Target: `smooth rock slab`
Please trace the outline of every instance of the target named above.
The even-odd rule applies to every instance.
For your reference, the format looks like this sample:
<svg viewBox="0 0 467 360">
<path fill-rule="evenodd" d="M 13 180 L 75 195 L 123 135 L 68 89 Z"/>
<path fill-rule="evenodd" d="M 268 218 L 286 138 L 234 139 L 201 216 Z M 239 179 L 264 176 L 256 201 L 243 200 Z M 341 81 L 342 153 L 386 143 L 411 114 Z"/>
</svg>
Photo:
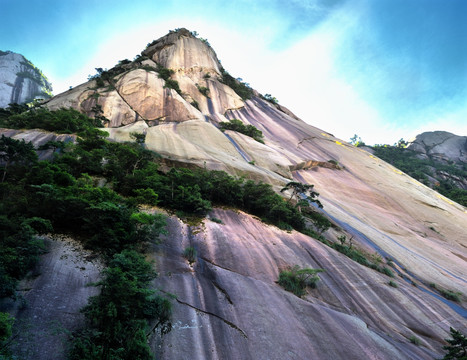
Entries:
<svg viewBox="0 0 467 360">
<path fill-rule="evenodd" d="M 21 282 L 18 293 L 23 296 L 24 301 L 19 300 L 14 303 L 10 301 L 2 301 L 1 311 L 7 311 L 17 318 L 12 331 L 16 334 L 12 347 L 14 355 L 22 359 L 39 360 L 60 360 L 65 359 L 70 333 L 84 325 L 84 317 L 79 310 L 86 305 L 89 297 L 98 294 L 99 289 L 88 285 L 98 280 L 103 265 L 90 252 L 83 250 L 80 244 L 68 238 L 46 239 L 47 253 L 41 256 L 39 263 L 28 279 Z"/>
</svg>

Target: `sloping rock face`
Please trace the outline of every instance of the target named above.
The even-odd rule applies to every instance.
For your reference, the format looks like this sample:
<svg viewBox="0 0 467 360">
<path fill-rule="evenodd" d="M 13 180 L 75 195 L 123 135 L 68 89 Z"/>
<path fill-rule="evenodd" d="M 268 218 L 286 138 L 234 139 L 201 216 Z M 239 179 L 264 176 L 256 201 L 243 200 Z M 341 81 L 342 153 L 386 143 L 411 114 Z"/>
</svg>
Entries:
<svg viewBox="0 0 467 360">
<path fill-rule="evenodd" d="M 466 324 L 465 320 L 441 301 L 400 278 L 394 280 L 400 287 L 390 287 L 386 276 L 364 267 L 310 237 L 295 232 L 287 233 L 265 224 L 244 213 L 217 209 L 210 215 L 222 220 L 222 224 L 208 220 L 197 228 L 191 228 L 173 217 L 169 221 L 169 235 L 153 253 L 159 276 L 154 286 L 176 296 L 174 303 L 174 319 L 173 330 L 161 340 L 152 339 L 151 345 L 159 359 L 389 359 L 428 359 L 439 357 L 443 339 L 450 326 L 461 328 Z M 280 269 L 294 265 L 324 269 L 317 287 L 301 299 L 284 290 L 276 283 Z M 187 246 L 195 247 L 198 256 L 191 266 L 182 255 Z M 411 344 L 408 339 L 413 336 L 421 339 L 420 347 Z"/>
<path fill-rule="evenodd" d="M 448 161 L 453 161 L 457 163 L 467 163 L 467 136 L 460 136 L 444 131 L 436 131 L 432 132 L 427 132 L 417 135 L 415 139 L 410 141 L 408 148 L 412 150 L 420 153 L 426 156 L 431 157 L 437 160 Z"/>
<path fill-rule="evenodd" d="M 42 256 L 40 262 L 26 280 L 22 281 L 18 289 L 18 294 L 22 297 L 21 301 L 2 300 L 1 306 L 3 311 L 8 311 L 16 318 L 14 327 L 15 337 L 11 346 L 16 358 L 27 359 L 60 360 L 65 359 L 68 348 L 69 335 L 72 331 L 77 330 L 84 325 L 84 316 L 79 310 L 87 304 L 87 298 L 98 294 L 98 288 L 89 285 L 99 280 L 103 265 L 91 252 L 83 249 L 79 242 L 66 237 L 45 238 L 46 254 Z"/>
<path fill-rule="evenodd" d="M 6 52 L 0 51 L 0 107 L 6 107 L 11 103 L 16 103 L 20 104 L 30 102 L 36 99 L 47 99 L 51 97 L 52 87 L 43 73 L 22 55 L 8 51 Z"/>
<path fill-rule="evenodd" d="M 148 58 L 131 63 L 104 88 L 98 88 L 96 79 L 53 98 L 46 104 L 51 108 L 71 106 L 92 116 L 95 105 L 100 105 L 109 121 L 106 128 L 114 141 L 127 141 L 131 132 L 146 133 L 146 147 L 159 153 L 170 163 L 224 170 L 232 174 L 269 182 L 278 189 L 291 180 L 315 185 L 326 214 L 336 226 L 324 234 L 329 241 L 336 241 L 339 236 L 351 237 L 355 246 L 391 259 L 399 276 L 393 279 L 360 265 L 309 237 L 295 232 L 288 233 L 264 224 L 248 215 L 226 210 L 215 210 L 212 215 L 222 220 L 223 224 L 206 221 L 203 228 L 192 228 L 172 218 L 169 223 L 169 236 L 151 254 L 155 259 L 160 276 L 154 286 L 177 296 L 174 302 L 174 330 L 162 339 L 151 339 L 151 346 L 161 359 L 427 359 L 441 357 L 443 341 L 448 335 L 450 325 L 466 334 L 467 236 L 467 213 L 465 208 L 449 200 L 372 155 L 300 120 L 288 110 L 270 103 L 257 96 L 245 101 L 229 87 L 219 81 L 220 68 L 211 47 L 182 29 L 154 42 L 144 53 Z M 326 269 L 317 288 L 301 299 L 283 290 L 275 283 L 280 268 L 294 265 Z M 263 131 L 265 144 L 261 144 L 246 136 L 232 131 L 220 132 L 218 122 L 236 118 Z M 166 87 L 166 82 L 158 76 L 156 62 L 172 69 L 182 91 L 182 96 Z M 432 292 L 430 283 L 462 294 L 460 304 L 455 304 Z M 197 261 L 191 267 L 181 255 L 186 246 L 194 246 L 198 253 Z M 420 346 L 412 345 L 409 340 L 413 335 L 421 340 Z M 398 284 L 398 289 L 388 286 L 390 279 Z"/>
</svg>

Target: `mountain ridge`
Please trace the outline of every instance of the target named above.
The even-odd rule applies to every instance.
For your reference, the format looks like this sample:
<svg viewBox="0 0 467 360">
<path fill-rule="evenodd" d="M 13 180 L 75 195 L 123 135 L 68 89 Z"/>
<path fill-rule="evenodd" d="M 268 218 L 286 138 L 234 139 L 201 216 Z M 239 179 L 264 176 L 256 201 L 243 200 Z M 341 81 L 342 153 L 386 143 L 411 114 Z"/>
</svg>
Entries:
<svg viewBox="0 0 467 360">
<path fill-rule="evenodd" d="M 159 244 L 153 245 L 146 255 L 155 260 L 159 277 L 152 285 L 174 295 L 173 331 L 160 338 L 152 334 L 148 339 L 153 352 L 161 359 L 253 359 L 314 358 L 425 359 L 439 356 L 450 326 L 465 330 L 465 294 L 460 295 L 460 305 L 441 298 L 430 284 L 461 293 L 466 283 L 467 212 L 463 207 L 447 199 L 378 158 L 298 119 L 252 91 L 250 99 L 245 99 L 218 79 L 224 74 L 197 65 L 211 62 L 210 52 L 196 52 L 208 46 L 183 29 L 170 34 L 147 48 L 161 46 L 149 59 L 141 59 L 133 70 L 122 62 L 118 71 L 101 71 L 98 77 L 51 99 L 45 104 L 51 110 L 70 106 L 88 115 L 108 118 L 105 129 L 112 141 L 129 141 L 133 132 L 142 135 L 144 148 L 158 152 L 167 163 L 213 170 L 225 170 L 230 174 L 270 183 L 278 190 L 291 181 L 314 185 L 324 206 L 323 212 L 335 225 L 323 234 L 323 242 L 295 231 L 283 231 L 241 211 L 215 208 L 201 224 L 186 224 L 173 214 L 168 217 L 168 233 Z M 276 283 L 280 270 L 294 265 L 325 269 L 318 286 L 301 298 L 285 291 Z M 66 289 L 66 278 L 80 279 L 80 268 L 67 267 L 63 274 L 54 274 L 54 267 L 68 260 L 60 255 L 43 268 L 42 277 L 33 281 L 25 295 L 32 303 L 27 320 L 40 310 L 35 303 L 55 278 Z M 340 244 L 345 249 L 361 248 L 399 275 L 393 278 L 363 266 L 336 250 Z M 236 131 L 219 129 L 219 124 L 235 119 L 262 131 L 264 144 Z M 73 302 L 60 299 L 66 312 L 75 314 L 86 302 L 90 292 L 77 285 Z M 194 247 L 198 254 L 193 264 L 182 256 L 187 247 Z M 64 319 L 59 311 L 49 308 L 46 317 Z M 68 323 L 75 326 L 81 320 L 77 317 Z M 178 64 L 178 68 L 169 69 L 163 65 Z M 411 341 L 412 336 L 419 339 L 419 347 Z M 178 82 L 181 94 L 170 80 Z M 165 63 L 155 63 L 154 56 Z"/>
</svg>

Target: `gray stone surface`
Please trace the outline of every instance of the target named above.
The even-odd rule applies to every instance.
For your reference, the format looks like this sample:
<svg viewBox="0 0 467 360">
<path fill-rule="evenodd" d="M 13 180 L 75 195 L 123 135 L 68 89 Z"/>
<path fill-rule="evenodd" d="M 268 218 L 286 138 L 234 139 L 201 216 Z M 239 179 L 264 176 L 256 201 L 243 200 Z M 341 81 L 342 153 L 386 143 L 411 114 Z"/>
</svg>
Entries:
<svg viewBox="0 0 467 360">
<path fill-rule="evenodd" d="M 50 97 L 46 92 L 51 92 L 52 88 L 50 84 L 44 76 L 30 63 L 25 59 L 23 55 L 11 52 L 0 52 L 0 107 L 6 107 L 11 103 L 20 103 L 30 102 L 36 98 L 46 99 Z"/>
<path fill-rule="evenodd" d="M 451 161 L 458 163 L 467 163 L 467 136 L 460 136 L 444 131 L 435 131 L 431 132 L 425 132 L 416 136 L 416 138 L 410 141 L 408 148 L 410 149 L 438 160 Z"/>
<path fill-rule="evenodd" d="M 102 264 L 90 252 L 83 250 L 81 245 L 73 239 L 61 237 L 55 239 L 45 238 L 47 253 L 41 257 L 37 266 L 26 279 L 21 282 L 18 291 L 24 300 L 19 300 L 15 302 L 5 301 L 1 304 L 1 311 L 8 311 L 17 318 L 13 329 L 14 335 L 12 347 L 13 352 L 18 358 L 32 360 L 56 360 L 65 359 L 69 336 L 71 332 L 84 325 L 84 316 L 80 313 L 80 309 L 87 304 L 88 298 L 98 293 L 98 288 L 88 285 L 98 280 L 102 269 Z"/>
</svg>

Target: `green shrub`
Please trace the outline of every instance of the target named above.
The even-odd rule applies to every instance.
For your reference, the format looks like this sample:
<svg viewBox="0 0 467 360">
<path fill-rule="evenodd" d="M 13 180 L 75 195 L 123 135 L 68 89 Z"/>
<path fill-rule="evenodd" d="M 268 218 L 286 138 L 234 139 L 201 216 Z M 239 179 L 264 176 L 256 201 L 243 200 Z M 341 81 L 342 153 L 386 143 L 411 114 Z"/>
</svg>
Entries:
<svg viewBox="0 0 467 360">
<path fill-rule="evenodd" d="M 153 72 L 157 72 L 158 69 L 157 68 L 147 64 L 145 64 L 141 66 L 141 69 L 143 69 L 148 72 L 155 71 Z"/>
<path fill-rule="evenodd" d="M 200 93 L 207 97 L 209 97 L 209 88 L 202 86 L 201 86 L 197 84 L 197 87 Z"/>
<path fill-rule="evenodd" d="M 402 146 L 376 145 L 373 148 L 375 155 L 381 159 L 391 164 L 405 173 L 423 183 L 429 185 L 428 176 L 434 176 L 441 171 L 463 178 L 467 178 L 467 169 L 465 165 L 445 164 L 432 159 L 420 159 L 417 152 L 413 151 Z M 467 190 L 457 187 L 450 181 L 439 179 L 439 184 L 432 187 L 438 192 L 464 206 L 467 206 Z"/>
<path fill-rule="evenodd" d="M 417 345 L 418 347 L 421 344 L 420 339 L 413 335 L 409 338 L 409 341 L 413 344 Z"/>
<path fill-rule="evenodd" d="M 24 219 L 24 215 L 20 216 L 13 214 L 0 214 L 0 237 L 2 240 L 0 243 L 0 298 L 7 297 L 15 297 L 16 285 L 37 262 L 40 254 L 44 253 L 44 246 L 43 241 L 35 236 L 37 232 L 32 225 L 48 231 L 51 228 L 43 228 L 42 225 L 47 226 L 51 226 L 46 220 L 39 218 Z M 2 213 L 7 212 L 2 208 Z"/>
<path fill-rule="evenodd" d="M 388 284 L 392 287 L 397 288 L 398 288 L 398 284 L 395 282 L 391 280 L 391 282 L 390 280 Z"/>
<path fill-rule="evenodd" d="M 460 297 L 461 293 L 460 292 L 456 292 L 449 290 L 441 289 L 439 290 L 441 294 L 441 295 L 447 299 L 452 301 L 459 302 L 461 301 Z"/>
<path fill-rule="evenodd" d="M 15 320 L 16 319 L 7 313 L 0 312 L 0 359 L 12 359 L 11 354 L 9 348 L 9 341 L 12 334 L 12 327 Z"/>
<path fill-rule="evenodd" d="M 241 120 L 233 119 L 228 122 L 220 122 L 219 127 L 221 131 L 230 130 L 234 131 L 239 132 L 252 138 L 261 143 L 264 143 L 263 136 L 262 132 L 252 125 L 245 125 Z"/>
<path fill-rule="evenodd" d="M 236 79 L 231 76 L 226 70 L 222 68 L 221 73 L 222 77 L 218 80 L 220 81 L 231 88 L 244 100 L 251 99 L 253 95 L 253 89 L 246 83 L 245 83 L 240 79 Z"/>
<path fill-rule="evenodd" d="M 200 110 L 199 105 L 199 104 L 194 98 L 193 100 L 190 104 L 198 110 Z"/>
<path fill-rule="evenodd" d="M 178 81 L 171 79 L 171 76 L 175 73 L 174 70 L 166 68 L 159 64 L 157 64 L 157 66 L 156 70 L 160 79 L 161 77 L 165 82 L 164 88 L 170 88 L 174 90 L 179 94 L 182 95 L 182 92 L 179 86 L 179 85 Z"/>
<path fill-rule="evenodd" d="M 179 94 L 181 95 L 182 93 L 181 89 L 180 89 L 178 81 L 171 79 L 167 79 L 165 82 L 164 88 L 170 88 L 174 90 Z"/>
<path fill-rule="evenodd" d="M 189 262 L 191 264 L 195 262 L 197 257 L 197 253 L 196 249 L 192 246 L 185 248 L 183 255 Z"/>
<path fill-rule="evenodd" d="M 444 297 L 449 300 L 457 302 L 460 302 L 461 300 L 460 296 L 463 294 L 459 292 L 450 291 L 452 290 L 444 289 L 439 287 L 434 283 L 430 283 L 429 286 L 435 290 L 436 290 Z"/>
<path fill-rule="evenodd" d="M 211 217 L 210 220 L 214 222 L 219 224 L 223 224 L 223 221 L 222 220 L 215 217 Z"/>
<path fill-rule="evenodd" d="M 394 277 L 394 273 L 388 268 L 386 267 L 382 267 L 377 270 L 384 274 L 390 277 Z"/>
<path fill-rule="evenodd" d="M 90 118 L 74 109 L 61 109 L 53 111 L 50 111 L 44 108 L 37 108 L 18 114 L 9 116 L 8 118 L 3 120 L 2 126 L 15 129 L 31 129 L 38 128 L 54 132 L 72 134 L 94 127 L 99 127 L 103 126 L 100 120 Z"/>
<path fill-rule="evenodd" d="M 270 94 L 264 94 L 266 95 L 262 96 L 263 99 L 275 105 L 278 104 L 279 101 L 274 97 Z"/>
<path fill-rule="evenodd" d="M 296 296 L 301 297 L 305 294 L 305 290 L 308 285 L 312 288 L 316 288 L 316 285 L 320 278 L 316 274 L 325 271 L 322 269 L 318 269 L 304 268 L 302 269 L 297 265 L 292 268 L 285 269 L 279 273 L 279 277 L 278 282 L 284 289 L 295 294 Z"/>
</svg>

